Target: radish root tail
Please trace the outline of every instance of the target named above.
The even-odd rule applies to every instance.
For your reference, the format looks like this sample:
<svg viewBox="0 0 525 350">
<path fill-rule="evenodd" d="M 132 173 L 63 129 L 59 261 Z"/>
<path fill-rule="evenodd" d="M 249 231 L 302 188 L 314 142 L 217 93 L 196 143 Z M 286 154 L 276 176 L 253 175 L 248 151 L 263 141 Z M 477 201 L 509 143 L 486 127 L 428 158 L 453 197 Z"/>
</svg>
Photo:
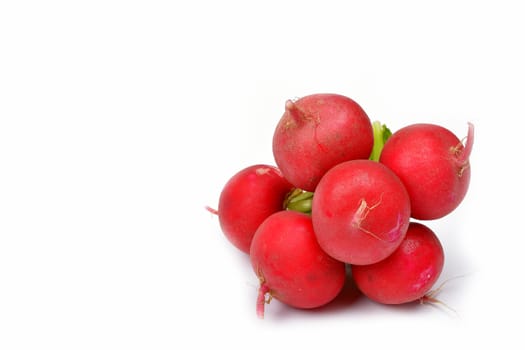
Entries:
<svg viewBox="0 0 525 350">
<path fill-rule="evenodd" d="M 266 283 L 262 273 L 259 268 L 257 273 L 260 285 L 259 287 L 257 299 L 256 304 L 256 311 L 257 315 L 260 319 L 264 319 L 265 304 L 269 304 L 273 298 L 272 292 Z"/>
<path fill-rule="evenodd" d="M 272 298 L 269 287 L 265 284 L 264 283 L 260 285 L 257 299 L 256 310 L 257 316 L 263 320 L 264 316 L 265 304 L 269 304 Z M 268 293 L 268 298 L 267 296 Z"/>
<path fill-rule="evenodd" d="M 205 206 L 205 209 L 209 212 L 215 215 L 219 215 L 219 214 L 218 210 L 215 209 L 208 206 Z"/>
<path fill-rule="evenodd" d="M 419 299 L 420 303 L 420 304 L 437 305 L 441 306 L 447 309 L 453 313 L 457 316 L 459 316 L 458 312 L 454 309 L 445 303 L 435 297 L 442 291 L 442 290 L 445 285 L 449 282 L 454 279 L 460 278 L 465 276 L 457 276 L 448 279 L 443 282 L 435 289 L 429 291 L 429 292 Z"/>
</svg>

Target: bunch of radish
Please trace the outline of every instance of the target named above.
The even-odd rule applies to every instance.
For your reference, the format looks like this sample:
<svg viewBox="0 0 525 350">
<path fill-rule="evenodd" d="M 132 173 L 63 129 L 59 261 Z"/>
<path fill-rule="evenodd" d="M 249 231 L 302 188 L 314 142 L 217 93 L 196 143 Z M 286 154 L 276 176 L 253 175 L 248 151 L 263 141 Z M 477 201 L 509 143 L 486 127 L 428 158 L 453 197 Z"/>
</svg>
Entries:
<svg viewBox="0 0 525 350">
<path fill-rule="evenodd" d="M 353 100 L 340 94 L 316 94 L 285 102 L 285 111 L 278 123 L 273 136 L 273 153 L 276 166 L 261 164 L 251 166 L 240 171 L 227 182 L 220 195 L 218 209 L 207 208 L 219 217 L 221 229 L 231 243 L 250 256 L 252 267 L 260 283 L 256 309 L 258 316 L 263 317 L 265 304 L 274 298 L 295 308 L 317 308 L 329 303 L 340 293 L 347 278 L 351 278 L 362 293 L 376 302 L 387 304 L 399 304 L 432 299 L 429 292 L 441 273 L 444 262 L 443 248 L 436 234 L 420 221 L 439 219 L 454 211 L 466 196 L 470 179 L 469 159 L 474 139 L 474 126 L 468 122 L 468 135 L 462 141 L 446 128 L 432 124 L 412 124 L 393 132 L 379 122 L 372 123 L 363 109 Z M 351 271 L 351 277 L 346 276 L 347 266 Z"/>
</svg>

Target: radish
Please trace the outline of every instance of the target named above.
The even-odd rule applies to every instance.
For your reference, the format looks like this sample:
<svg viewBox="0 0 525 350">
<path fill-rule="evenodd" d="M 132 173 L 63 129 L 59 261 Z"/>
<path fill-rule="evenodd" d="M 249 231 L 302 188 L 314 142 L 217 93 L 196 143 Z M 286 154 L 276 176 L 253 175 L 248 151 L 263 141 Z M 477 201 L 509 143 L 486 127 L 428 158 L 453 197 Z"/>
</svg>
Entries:
<svg viewBox="0 0 525 350">
<path fill-rule="evenodd" d="M 273 152 L 276 163 L 281 170 L 285 178 L 296 187 L 308 191 L 314 191 L 317 184 L 326 171 L 341 162 L 354 159 L 367 159 L 370 155 L 373 145 L 373 134 L 371 122 L 362 108 L 354 101 L 348 97 L 336 94 L 314 94 L 306 96 L 295 101 L 288 100 L 285 105 L 285 111 L 274 132 L 273 139 Z"/>
<path fill-rule="evenodd" d="M 352 265 L 352 275 L 357 286 L 366 296 L 377 302 L 385 304 L 399 304 L 411 302 L 416 300 L 427 301 L 433 301 L 431 297 L 427 298 L 426 294 L 437 280 L 442 270 L 444 262 L 444 254 L 442 246 L 434 232 L 422 224 L 413 222 L 409 226 L 406 236 L 395 252 L 385 259 L 375 264 L 360 266 Z"/>
<path fill-rule="evenodd" d="M 251 242 L 257 228 L 267 217 L 276 212 L 284 209 L 283 204 L 288 194 L 292 192 L 293 188 L 283 176 L 279 169 L 270 165 L 253 165 L 238 172 L 227 182 L 222 191 L 220 196 L 218 210 L 207 207 L 210 212 L 218 215 L 221 228 L 225 235 L 232 244 L 245 253 L 249 253 Z"/>
<path fill-rule="evenodd" d="M 332 258 L 325 253 L 318 244 L 314 233 L 310 216 L 306 214 L 294 211 L 281 211 L 270 216 L 259 226 L 253 238 L 250 251 L 251 264 L 260 281 L 259 291 L 256 310 L 259 317 L 264 317 L 264 306 L 272 297 L 292 307 L 309 309 L 319 307 L 326 304 L 335 298 L 341 290 L 345 282 L 345 264 Z"/>
<path fill-rule="evenodd" d="M 465 145 L 448 129 L 434 124 L 415 124 L 407 126 L 395 132 L 384 145 L 379 161 L 387 166 L 395 172 L 405 185 L 410 196 L 412 211 L 411 216 L 416 219 L 425 220 L 437 219 L 445 216 L 457 208 L 466 195 L 469 185 L 471 172 L 469 160 L 473 145 L 474 137 L 474 127 L 470 122 Z"/>
<path fill-rule="evenodd" d="M 403 239 L 409 224 L 410 212 L 410 203 L 407 191 L 397 176 L 384 165 L 372 160 L 351 160 L 335 166 L 326 173 L 317 186 L 312 203 L 312 218 L 314 230 L 320 245 L 330 256 L 347 263 L 361 265 L 374 263 L 384 259 L 396 249 Z"/>
</svg>

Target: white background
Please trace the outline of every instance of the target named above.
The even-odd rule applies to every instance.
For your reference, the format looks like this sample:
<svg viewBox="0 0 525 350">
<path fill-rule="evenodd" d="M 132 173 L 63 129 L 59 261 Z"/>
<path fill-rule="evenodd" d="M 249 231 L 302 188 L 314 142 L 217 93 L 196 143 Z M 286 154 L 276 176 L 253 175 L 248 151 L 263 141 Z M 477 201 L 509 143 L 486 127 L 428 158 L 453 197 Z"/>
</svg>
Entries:
<svg viewBox="0 0 525 350">
<path fill-rule="evenodd" d="M 246 348 L 373 348 L 427 349 L 482 345 L 505 348 L 524 346 L 521 319 L 524 309 L 523 238 L 522 131 L 524 116 L 524 13 L 518 1 L 260 1 L 103 1 L 3 1 L 0 5 L 0 349 L 160 349 L 242 346 Z M 255 318 L 256 281 L 247 257 L 231 246 L 220 232 L 217 218 L 204 210 L 205 205 L 216 206 L 222 186 L 236 171 L 255 163 L 272 163 L 271 136 L 287 99 L 319 92 L 341 93 L 357 100 L 373 120 L 380 119 L 394 130 L 414 122 L 433 122 L 448 127 L 461 138 L 466 135 L 468 120 L 476 125 L 470 192 L 460 207 L 445 219 L 426 223 L 440 236 L 447 258 L 440 282 L 452 278 L 438 297 L 456 311 L 424 305 L 385 307 L 360 298 L 315 311 L 297 311 L 274 301 L 268 306 L 265 320 Z"/>
</svg>

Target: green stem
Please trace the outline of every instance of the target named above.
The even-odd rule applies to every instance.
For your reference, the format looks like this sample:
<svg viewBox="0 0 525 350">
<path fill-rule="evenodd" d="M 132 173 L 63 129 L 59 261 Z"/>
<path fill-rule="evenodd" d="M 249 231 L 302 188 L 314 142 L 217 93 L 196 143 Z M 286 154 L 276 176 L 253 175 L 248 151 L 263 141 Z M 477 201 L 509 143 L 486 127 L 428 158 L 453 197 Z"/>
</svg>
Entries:
<svg viewBox="0 0 525 350">
<path fill-rule="evenodd" d="M 314 193 L 312 192 L 304 191 L 300 189 L 294 189 L 287 197 L 283 205 L 284 209 L 288 210 L 292 210 L 307 214 L 311 214 L 312 201 Z"/>
<path fill-rule="evenodd" d="M 369 159 L 375 161 L 379 161 L 380 156 L 383 148 L 388 138 L 393 134 L 387 126 L 378 121 L 374 121 L 372 124 L 373 128 L 374 143 L 372 151 Z"/>
<path fill-rule="evenodd" d="M 309 214 L 311 213 L 312 201 L 312 199 L 304 199 L 306 200 L 297 201 L 299 202 L 290 203 L 287 208 L 289 210 L 297 211 L 302 213 Z"/>
</svg>

